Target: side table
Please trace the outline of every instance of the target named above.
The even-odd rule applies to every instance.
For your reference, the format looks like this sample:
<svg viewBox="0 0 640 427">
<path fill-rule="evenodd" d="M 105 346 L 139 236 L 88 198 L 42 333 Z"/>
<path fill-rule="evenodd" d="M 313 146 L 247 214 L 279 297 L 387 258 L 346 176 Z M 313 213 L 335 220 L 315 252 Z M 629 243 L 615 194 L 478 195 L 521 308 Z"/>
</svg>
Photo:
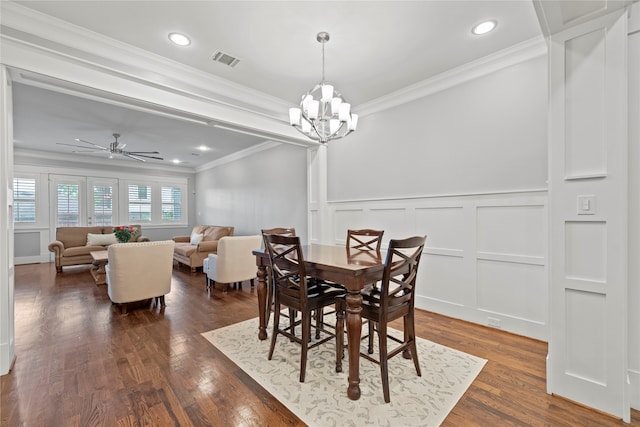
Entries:
<svg viewBox="0 0 640 427">
<path fill-rule="evenodd" d="M 102 285 L 106 284 L 106 272 L 105 267 L 108 261 L 108 251 L 103 250 L 101 251 L 91 251 L 90 253 L 93 259 L 93 265 L 90 271 L 91 274 L 94 279 L 96 285 Z"/>
</svg>

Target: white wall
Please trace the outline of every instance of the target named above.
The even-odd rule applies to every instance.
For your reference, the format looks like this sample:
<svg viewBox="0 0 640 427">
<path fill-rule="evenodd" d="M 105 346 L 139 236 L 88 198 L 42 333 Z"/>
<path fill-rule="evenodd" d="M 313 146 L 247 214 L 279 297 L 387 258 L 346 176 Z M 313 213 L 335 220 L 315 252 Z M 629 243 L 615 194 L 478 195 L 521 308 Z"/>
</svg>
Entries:
<svg viewBox="0 0 640 427">
<path fill-rule="evenodd" d="M 357 132 L 342 140 L 330 143 L 328 149 L 329 178 L 328 187 L 328 199 L 333 201 L 457 194 L 466 194 L 537 189 L 546 188 L 547 171 L 546 163 L 547 62 L 545 56 L 538 56 L 403 105 L 364 117 L 359 122 Z"/>
<path fill-rule="evenodd" d="M 344 139 L 329 143 L 327 159 L 328 220 L 317 214 L 319 207 L 310 205 L 310 227 L 323 243 L 344 244 L 347 228 L 373 228 L 385 230 L 384 240 L 427 234 L 427 241 L 418 281 L 417 307 L 543 340 L 548 340 L 547 167 L 547 61 L 544 51 L 536 50 L 534 55 L 514 55 L 508 60 L 499 55 L 488 73 L 472 69 L 468 78 L 460 79 L 460 73 L 453 72 L 449 85 L 438 79 L 438 88 L 420 99 L 363 117 L 357 132 Z M 489 58 L 482 66 L 493 62 Z"/>
<path fill-rule="evenodd" d="M 273 147 L 259 152 L 250 153 L 245 157 L 201 171 L 196 176 L 196 224 L 230 225 L 235 227 L 235 235 L 259 234 L 262 228 L 283 227 L 295 227 L 297 232 L 303 239 L 307 234 L 307 203 L 306 182 L 307 150 L 298 146 L 275 143 Z"/>
</svg>

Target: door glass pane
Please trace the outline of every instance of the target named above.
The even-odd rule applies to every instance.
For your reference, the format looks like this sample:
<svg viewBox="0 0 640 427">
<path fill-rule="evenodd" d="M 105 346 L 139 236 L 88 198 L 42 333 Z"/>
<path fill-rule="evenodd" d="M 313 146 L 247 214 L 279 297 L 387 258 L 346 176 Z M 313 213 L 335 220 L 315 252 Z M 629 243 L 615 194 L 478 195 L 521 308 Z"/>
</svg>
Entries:
<svg viewBox="0 0 640 427">
<path fill-rule="evenodd" d="M 14 222 L 19 223 L 36 223 L 36 180 L 29 178 L 14 178 L 13 185 L 14 208 L 13 210 Z"/>
<path fill-rule="evenodd" d="M 79 185 L 75 184 L 57 184 L 57 226 L 80 226 L 79 197 Z"/>
<path fill-rule="evenodd" d="M 128 187 L 128 213 L 130 222 L 151 222 L 151 187 L 147 185 L 142 185 L 130 184 Z"/>
<path fill-rule="evenodd" d="M 101 226 L 113 224 L 113 187 L 109 185 L 93 185 L 93 203 L 94 221 L 95 225 Z"/>
<path fill-rule="evenodd" d="M 181 188 L 177 187 L 161 187 L 162 201 L 162 221 L 179 221 L 182 219 L 181 212 L 181 203 L 182 201 Z"/>
</svg>

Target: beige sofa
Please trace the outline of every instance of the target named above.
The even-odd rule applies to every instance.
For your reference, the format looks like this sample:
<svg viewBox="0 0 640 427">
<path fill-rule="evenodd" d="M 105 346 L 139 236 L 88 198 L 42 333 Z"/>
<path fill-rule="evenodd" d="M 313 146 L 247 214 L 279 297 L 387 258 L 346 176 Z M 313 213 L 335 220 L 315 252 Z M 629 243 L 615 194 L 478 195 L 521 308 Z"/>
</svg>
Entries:
<svg viewBox="0 0 640 427">
<path fill-rule="evenodd" d="M 97 226 L 93 227 L 58 227 L 56 230 L 56 240 L 48 245 L 48 249 L 55 254 L 55 264 L 58 273 L 62 272 L 63 266 L 90 264 L 94 261 L 89 252 L 94 251 L 104 250 L 109 246 L 109 242 L 107 238 L 109 234 L 113 235 L 113 226 Z M 129 242 L 142 242 L 149 241 L 149 239 L 141 235 L 141 225 L 132 225 L 138 229 Z M 92 238 L 88 241 L 89 233 Z M 104 235 L 104 237 L 100 236 L 95 235 Z"/>
<path fill-rule="evenodd" d="M 127 303 L 152 299 L 152 303 L 161 308 L 165 306 L 164 295 L 168 294 L 171 290 L 172 271 L 173 267 L 172 256 L 175 243 L 171 240 L 164 241 L 127 243 L 109 245 L 108 250 L 108 263 L 106 267 L 107 289 L 109 297 L 113 303 L 120 304 L 122 314 L 127 314 Z"/>
<path fill-rule="evenodd" d="M 196 269 L 203 266 L 203 260 L 211 253 L 217 253 L 218 242 L 220 238 L 227 236 L 233 236 L 234 231 L 234 227 L 224 226 L 199 225 L 194 227 L 189 236 L 177 236 L 172 238 L 175 242 L 174 255 L 174 260 L 178 262 L 178 266 L 183 265 L 188 265 L 193 273 Z"/>
</svg>

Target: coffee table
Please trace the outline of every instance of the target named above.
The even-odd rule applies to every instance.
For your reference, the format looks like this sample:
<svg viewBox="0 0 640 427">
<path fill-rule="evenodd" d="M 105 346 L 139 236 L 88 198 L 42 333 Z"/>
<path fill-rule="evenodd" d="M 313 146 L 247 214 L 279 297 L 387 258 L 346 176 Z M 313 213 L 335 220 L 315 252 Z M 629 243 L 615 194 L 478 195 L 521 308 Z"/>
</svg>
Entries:
<svg viewBox="0 0 640 427">
<path fill-rule="evenodd" d="M 106 272 L 105 267 L 108 261 L 108 251 L 104 250 L 99 251 L 91 251 L 90 253 L 93 260 L 93 265 L 90 272 L 95 281 L 96 285 L 102 285 L 106 284 Z"/>
</svg>

